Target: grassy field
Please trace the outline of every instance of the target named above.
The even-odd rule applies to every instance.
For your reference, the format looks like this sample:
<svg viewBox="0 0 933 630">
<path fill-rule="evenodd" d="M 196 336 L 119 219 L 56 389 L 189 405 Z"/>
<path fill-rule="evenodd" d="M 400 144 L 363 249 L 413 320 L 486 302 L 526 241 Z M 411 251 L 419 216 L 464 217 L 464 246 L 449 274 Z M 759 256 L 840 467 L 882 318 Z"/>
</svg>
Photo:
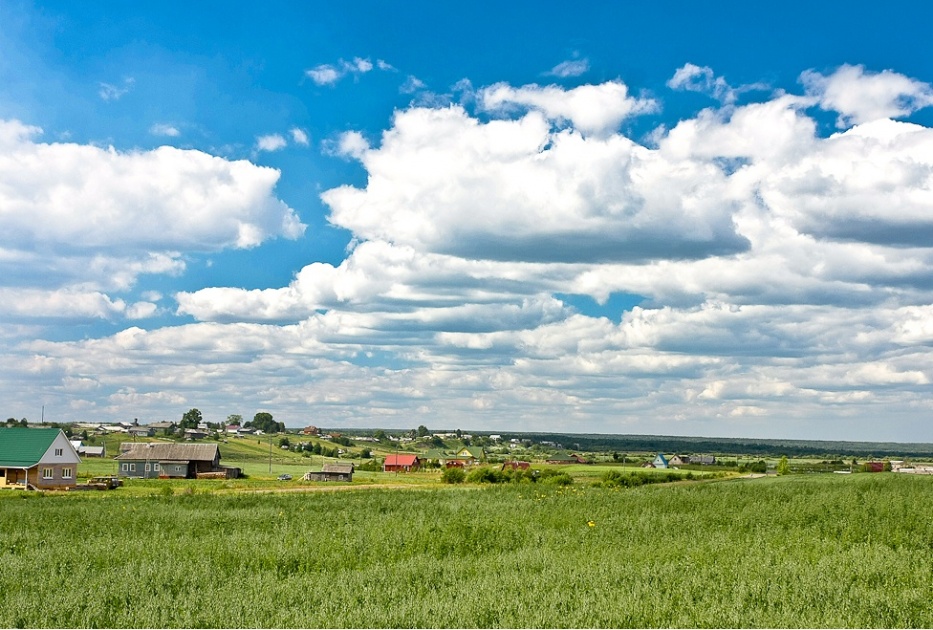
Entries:
<svg viewBox="0 0 933 630">
<path fill-rule="evenodd" d="M 225 491 L 222 485 L 177 486 L 170 495 L 125 492 L 48 494 L 0 493 L 0 627 L 862 627 L 933 627 L 933 523 L 928 508 L 933 479 L 909 475 L 856 475 L 806 475 L 754 480 L 731 480 L 613 490 L 577 484 L 565 488 L 537 484 L 473 487 L 443 487 L 262 494 Z"/>
</svg>

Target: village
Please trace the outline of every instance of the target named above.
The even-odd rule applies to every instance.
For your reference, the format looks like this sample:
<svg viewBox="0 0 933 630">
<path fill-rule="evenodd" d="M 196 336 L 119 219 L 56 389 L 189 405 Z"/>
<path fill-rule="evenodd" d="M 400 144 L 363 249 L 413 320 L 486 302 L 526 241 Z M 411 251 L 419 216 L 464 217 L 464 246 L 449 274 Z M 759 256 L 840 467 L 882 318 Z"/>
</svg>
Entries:
<svg viewBox="0 0 933 630">
<path fill-rule="evenodd" d="M 454 431 L 430 432 L 424 425 L 409 431 L 325 431 L 314 426 L 268 433 L 259 428 L 237 424 L 217 426 L 204 423 L 185 428 L 182 423 L 81 423 L 65 426 L 33 426 L 9 421 L 0 431 L 0 489 L 45 490 L 73 490 L 121 487 L 123 480 L 224 480 L 247 479 L 257 482 L 353 483 L 364 472 L 367 483 L 396 483 L 415 480 L 463 481 L 466 476 L 443 472 L 487 468 L 506 472 L 527 471 L 531 480 L 542 470 L 569 470 L 568 478 L 592 479 L 596 473 L 614 469 L 683 470 L 697 476 L 752 474 L 770 475 L 800 472 L 933 474 L 933 464 L 897 458 L 827 459 L 748 456 L 704 453 L 627 452 L 572 449 L 552 440 L 534 440 L 518 435 Z"/>
</svg>

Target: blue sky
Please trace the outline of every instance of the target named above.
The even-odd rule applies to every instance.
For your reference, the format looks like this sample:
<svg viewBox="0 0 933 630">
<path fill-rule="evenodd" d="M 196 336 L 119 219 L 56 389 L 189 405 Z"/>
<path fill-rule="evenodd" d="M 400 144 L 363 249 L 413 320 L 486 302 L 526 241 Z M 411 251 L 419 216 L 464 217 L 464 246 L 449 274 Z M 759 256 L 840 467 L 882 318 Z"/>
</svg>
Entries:
<svg viewBox="0 0 933 630">
<path fill-rule="evenodd" d="M 925 49 L 931 9 L 922 3 L 784 3 L 772 9 L 745 2 L 693 3 L 434 3 L 9 2 L 0 3 L 0 383 L 6 416 L 68 420 L 165 420 L 198 406 L 210 421 L 267 410 L 292 426 L 414 427 L 756 437 L 932 441 L 930 388 L 933 336 L 933 68 Z"/>
</svg>

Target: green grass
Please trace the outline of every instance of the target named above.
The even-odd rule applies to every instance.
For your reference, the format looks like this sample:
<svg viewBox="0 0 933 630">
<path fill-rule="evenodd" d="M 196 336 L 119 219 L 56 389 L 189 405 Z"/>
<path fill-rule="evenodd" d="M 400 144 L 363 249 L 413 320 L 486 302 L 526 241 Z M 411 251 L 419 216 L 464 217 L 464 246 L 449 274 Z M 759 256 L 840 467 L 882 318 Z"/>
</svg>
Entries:
<svg viewBox="0 0 933 630">
<path fill-rule="evenodd" d="M 901 475 L 813 475 L 607 490 L 578 484 L 565 488 L 530 483 L 490 487 L 363 490 L 349 492 L 257 494 L 227 493 L 221 481 L 215 486 L 180 482 L 173 495 L 134 496 L 131 487 L 107 493 L 40 494 L 0 492 L 0 627 L 929 627 L 933 625 L 933 522 L 927 510 L 933 479 Z"/>
</svg>

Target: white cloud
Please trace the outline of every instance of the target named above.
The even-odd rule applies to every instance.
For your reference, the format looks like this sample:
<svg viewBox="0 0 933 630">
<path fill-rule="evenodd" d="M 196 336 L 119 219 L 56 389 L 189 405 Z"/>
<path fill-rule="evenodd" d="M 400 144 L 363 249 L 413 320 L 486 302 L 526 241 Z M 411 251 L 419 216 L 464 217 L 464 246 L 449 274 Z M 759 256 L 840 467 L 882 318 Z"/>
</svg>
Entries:
<svg viewBox="0 0 933 630">
<path fill-rule="evenodd" d="M 181 133 L 176 127 L 169 124 L 161 123 L 156 123 L 151 126 L 149 130 L 150 134 L 160 136 L 177 137 L 181 135 Z"/>
<path fill-rule="evenodd" d="M 716 77 L 712 69 L 706 66 L 700 67 L 691 63 L 687 63 L 677 70 L 674 75 L 666 84 L 672 89 L 680 89 L 708 94 L 724 103 L 731 103 L 735 101 L 736 93 L 734 89 L 730 87 L 723 77 Z"/>
<path fill-rule="evenodd" d="M 98 96 L 105 101 L 113 101 L 118 100 L 131 91 L 136 80 L 131 77 L 126 77 L 120 85 L 101 82 L 99 84 Z"/>
<path fill-rule="evenodd" d="M 374 70 L 374 64 L 368 59 L 356 57 L 349 61 L 340 58 L 337 64 L 322 64 L 305 71 L 305 75 L 318 85 L 333 85 L 348 75 L 358 76 Z M 390 65 L 381 60 L 377 60 L 377 68 L 384 71 L 395 70 Z"/>
<path fill-rule="evenodd" d="M 574 77 L 580 76 L 589 71 L 589 60 L 585 58 L 579 59 L 568 60 L 560 63 L 554 67 L 546 74 L 552 76 L 563 78 Z"/>
<path fill-rule="evenodd" d="M 492 112 L 507 112 L 517 106 L 542 112 L 551 121 L 566 121 L 579 131 L 588 134 L 607 134 L 616 130 L 624 119 L 636 115 L 657 111 L 658 103 L 651 99 L 629 97 L 627 85 L 617 81 L 594 85 L 586 85 L 567 90 L 554 86 L 544 86 L 531 85 L 514 88 L 503 82 L 484 89 L 480 95 L 480 101 L 485 109 Z"/>
<path fill-rule="evenodd" d="M 261 151 L 274 152 L 282 149 L 287 146 L 287 142 L 285 138 L 279 134 L 268 134 L 270 135 L 258 136 L 256 143 L 257 149 Z"/>
<path fill-rule="evenodd" d="M 359 159 L 368 151 L 370 147 L 368 142 L 360 132 L 354 131 L 345 132 L 339 136 L 336 143 L 328 143 L 328 151 L 333 154 L 341 157 Z"/>
<path fill-rule="evenodd" d="M 197 151 L 163 147 L 150 151 L 121 152 L 87 145 L 37 142 L 42 130 L 14 121 L 0 121 L 0 252 L 0 287 L 8 297 L 2 311 L 18 319 L 109 319 L 150 317 L 156 313 L 156 306 L 148 302 L 128 303 L 110 294 L 132 288 L 141 274 L 178 275 L 186 268 L 183 252 L 206 252 L 249 247 L 278 236 L 297 238 L 305 230 L 296 213 L 273 195 L 279 172 L 243 161 L 232 162 Z"/>
<path fill-rule="evenodd" d="M 299 145 L 304 146 L 309 146 L 309 139 L 308 135 L 305 131 L 297 127 L 295 127 L 290 130 L 291 137 L 293 142 Z"/>
<path fill-rule="evenodd" d="M 4 294 L 19 305 L 15 322 L 0 325 L 0 396 L 23 401 L 33 382 L 68 401 L 74 414 L 119 415 L 128 403 L 156 419 L 198 404 L 218 417 L 260 407 L 283 411 L 292 426 L 311 413 L 319 423 L 335 426 L 410 426 L 412 416 L 441 418 L 444 424 L 493 429 L 631 432 L 829 437 L 933 440 L 923 420 L 933 409 L 928 390 L 933 376 L 933 233 L 928 210 L 933 204 L 933 139 L 925 126 L 877 119 L 824 138 L 808 113 L 817 95 L 773 94 L 739 106 L 721 88 L 722 106 L 705 110 L 655 134 L 658 144 L 648 147 L 619 131 L 620 122 L 649 106 L 612 82 L 581 91 L 537 86 L 485 88 L 476 114 L 464 105 L 400 109 L 379 139 L 350 131 L 324 146 L 331 154 L 360 160 L 365 183 L 325 191 L 332 225 L 349 230 L 352 246 L 340 264 L 308 263 L 287 286 L 250 290 L 220 286 L 177 293 L 177 313 L 198 323 L 147 331 L 135 327 L 103 338 L 63 344 L 23 332 L 36 315 L 60 308 L 63 317 L 119 319 L 165 315 L 161 294 L 120 298 L 100 286 L 31 286 L 33 292 Z M 124 259 L 160 273 L 177 272 L 192 244 L 177 236 L 158 249 L 126 229 L 97 249 L 99 268 L 116 269 Z M 43 276 L 38 255 L 5 238 L 16 222 L 0 226 L 0 279 L 24 267 Z M 0 127 L 1 158 L 25 165 L 38 130 L 12 122 Z M 671 79 L 672 88 L 717 91 L 718 79 L 706 68 L 684 66 Z M 128 178 L 137 173 L 131 155 L 95 149 L 74 163 L 121 164 Z M 53 238 L 35 226 L 26 236 L 63 249 L 85 239 L 77 227 Z M 270 197 L 277 173 L 246 164 L 243 176 L 263 179 L 261 201 Z M 624 311 L 612 305 L 621 292 L 644 297 L 642 304 Z M 212 248 L 235 246 L 239 241 L 223 230 L 213 243 Z M 588 315 L 585 296 L 604 303 L 604 316 Z M 132 252 L 142 249 L 162 253 L 144 264 Z M 187 186 L 163 189 L 168 207 Z M 211 157 L 229 179 L 236 164 Z M 142 271 L 131 269 L 111 286 L 124 286 Z M 0 191 L 16 190 L 21 178 L 10 176 Z M 31 160 L 58 173 L 57 159 Z M 52 224 L 45 202 L 33 210 Z M 131 247 L 111 251 L 126 232 Z M 108 193 L 122 201 L 128 194 L 119 185 Z M 878 408 L 892 421 L 878 427 Z"/>
<path fill-rule="evenodd" d="M 415 76 L 409 75 L 403 85 L 399 89 L 402 94 L 412 94 L 418 91 L 426 88 L 426 84 Z"/>
<path fill-rule="evenodd" d="M 675 170 L 660 152 L 648 150 L 619 135 L 603 139 L 582 136 L 569 130 L 553 131 L 543 116 L 534 111 L 518 119 L 481 123 L 457 106 L 444 109 L 413 108 L 397 114 L 380 147 L 371 150 L 354 135 L 344 135 L 345 155 L 357 155 L 369 172 L 369 184 L 365 190 L 343 187 L 325 192 L 322 198 L 332 208 L 331 221 L 364 239 L 381 240 L 442 254 L 499 260 L 589 262 L 646 259 L 671 256 L 692 258 L 744 250 L 747 244 L 734 230 L 731 217 L 735 209 L 721 171 L 709 163 L 680 163 Z"/>
<path fill-rule="evenodd" d="M 933 89 L 930 84 L 918 81 L 887 69 L 879 73 L 867 72 L 863 66 L 845 64 L 827 76 L 812 70 L 805 71 L 800 78 L 808 94 L 816 100 L 822 109 L 839 112 L 838 126 L 842 128 L 854 123 L 858 124 L 888 118 L 904 117 L 920 109 L 933 105 Z"/>
</svg>

